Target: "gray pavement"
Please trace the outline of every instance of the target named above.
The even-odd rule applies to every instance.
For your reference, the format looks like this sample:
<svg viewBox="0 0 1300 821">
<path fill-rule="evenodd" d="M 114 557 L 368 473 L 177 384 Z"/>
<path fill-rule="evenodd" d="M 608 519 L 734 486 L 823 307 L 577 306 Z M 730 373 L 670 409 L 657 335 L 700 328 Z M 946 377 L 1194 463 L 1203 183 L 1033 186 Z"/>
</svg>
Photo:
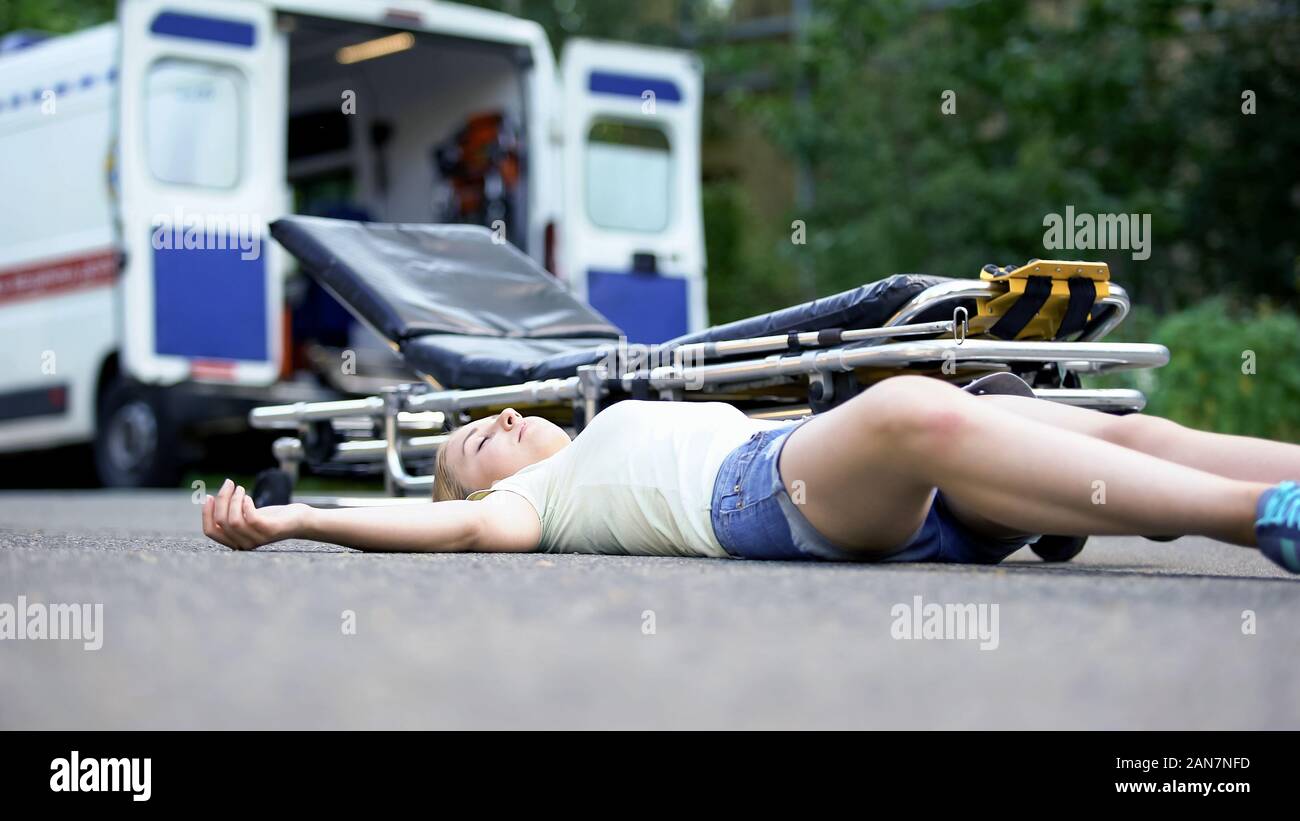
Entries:
<svg viewBox="0 0 1300 821">
<path fill-rule="evenodd" d="M 1197 538 L 1163 544 L 1137 539 L 1096 539 L 1069 565 L 1047 565 L 1025 550 L 998 567 L 809 564 L 584 556 L 371 555 L 305 542 L 285 543 L 251 553 L 234 553 L 203 539 L 189 492 L 0 492 L 0 604 L 18 601 L 103 603 L 104 643 L 96 652 L 70 641 L 0 640 L 0 728 L 1109 728 L 1300 728 L 1300 585 L 1252 551 Z M 997 648 L 981 651 L 978 641 L 893 639 L 894 606 L 913 603 L 916 595 L 926 604 L 998 604 Z M 344 611 L 355 612 L 355 635 L 343 633 Z M 1243 611 L 1254 611 L 1254 634 L 1243 633 Z"/>
</svg>

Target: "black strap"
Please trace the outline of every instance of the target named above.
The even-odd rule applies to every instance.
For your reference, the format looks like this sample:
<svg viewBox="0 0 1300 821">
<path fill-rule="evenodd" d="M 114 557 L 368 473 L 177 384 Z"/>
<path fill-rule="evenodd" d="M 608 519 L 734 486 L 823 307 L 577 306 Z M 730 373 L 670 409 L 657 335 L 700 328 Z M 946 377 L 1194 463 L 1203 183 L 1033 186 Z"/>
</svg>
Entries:
<svg viewBox="0 0 1300 821">
<path fill-rule="evenodd" d="M 1085 326 L 1092 307 L 1096 299 L 1096 289 L 1095 284 L 1092 280 L 1085 277 L 1074 277 L 1067 280 L 1070 293 L 1066 310 L 1055 338 L 1059 340 L 1083 330 Z"/>
<path fill-rule="evenodd" d="M 1000 339 L 1013 341 L 1045 304 L 1051 293 L 1052 278 L 1044 276 L 1029 276 L 1026 281 L 1025 291 L 998 321 L 989 329 L 989 333 Z"/>
</svg>

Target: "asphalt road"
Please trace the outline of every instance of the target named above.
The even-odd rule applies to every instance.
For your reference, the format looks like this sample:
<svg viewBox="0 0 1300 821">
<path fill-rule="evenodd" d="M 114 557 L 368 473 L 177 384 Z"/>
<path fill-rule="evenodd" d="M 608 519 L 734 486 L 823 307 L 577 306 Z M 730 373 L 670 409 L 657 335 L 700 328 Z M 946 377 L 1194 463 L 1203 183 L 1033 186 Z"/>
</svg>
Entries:
<svg viewBox="0 0 1300 821">
<path fill-rule="evenodd" d="M 1195 538 L 1162 545 L 1138 539 L 1097 539 L 1070 565 L 1047 565 L 1025 550 L 996 568 L 925 565 L 844 565 L 580 556 L 370 555 L 304 542 L 285 543 L 251 553 L 234 553 L 203 539 L 188 491 L 125 494 L 104 492 L 0 493 L 0 602 L 103 603 L 103 647 L 90 652 L 74 641 L 0 640 L 0 728 L 1128 728 L 1300 728 L 1300 584 L 1252 551 Z M 998 605 L 997 648 L 982 650 L 980 640 L 897 640 L 897 605 L 916 602 Z M 344 633 L 345 610 L 355 613 L 355 634 Z"/>
</svg>

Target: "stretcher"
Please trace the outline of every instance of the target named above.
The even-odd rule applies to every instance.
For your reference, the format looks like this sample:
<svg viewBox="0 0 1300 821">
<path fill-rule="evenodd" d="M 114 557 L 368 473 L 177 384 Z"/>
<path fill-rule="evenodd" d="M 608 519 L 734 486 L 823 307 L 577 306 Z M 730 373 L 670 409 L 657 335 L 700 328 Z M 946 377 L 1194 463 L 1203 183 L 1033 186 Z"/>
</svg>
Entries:
<svg viewBox="0 0 1300 821">
<path fill-rule="evenodd" d="M 987 266 L 976 279 L 899 273 L 826 297 L 684 335 L 657 345 L 629 345 L 619 330 L 519 250 L 478 226 L 367 223 L 294 216 L 273 222 L 272 233 L 313 279 L 391 346 L 417 378 L 366 397 L 255 408 L 249 416 L 252 427 L 284 431 L 272 448 L 279 467 L 261 474 L 253 492 L 258 505 L 287 502 L 302 471 L 349 465 L 382 471 L 388 496 L 429 496 L 434 481 L 430 469 L 438 447 L 460 425 L 511 406 L 527 414 L 546 416 L 576 435 L 604 406 L 628 398 L 668 401 L 727 401 L 759 419 L 793 419 L 832 408 L 880 380 L 902 373 L 926 374 L 970 389 L 1024 392 L 1042 399 L 1117 413 L 1140 412 L 1146 401 L 1140 390 L 1084 388 L 1080 376 L 1163 366 L 1169 350 L 1157 344 L 1103 342 L 1130 310 L 1129 298 L 1102 263 L 1037 259 L 1020 266 Z M 303 501 L 336 505 L 361 504 L 356 499 L 319 497 Z"/>
</svg>

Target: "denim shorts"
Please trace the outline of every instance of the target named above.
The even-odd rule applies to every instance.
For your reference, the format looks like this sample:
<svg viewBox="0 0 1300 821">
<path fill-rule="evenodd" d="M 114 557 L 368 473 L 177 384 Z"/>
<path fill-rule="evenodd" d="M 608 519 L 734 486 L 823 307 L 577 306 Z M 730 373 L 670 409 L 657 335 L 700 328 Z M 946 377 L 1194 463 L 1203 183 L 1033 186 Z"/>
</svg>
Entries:
<svg viewBox="0 0 1300 821">
<path fill-rule="evenodd" d="M 715 535 L 728 554 L 737 558 L 787 560 L 950 562 L 957 563 L 996 564 L 1038 537 L 1029 535 L 1000 538 L 979 535 L 956 519 L 937 490 L 923 524 L 913 536 L 887 557 L 867 557 L 861 552 L 840 547 L 819 533 L 799 510 L 786 489 L 778 471 L 779 456 L 786 439 L 801 421 L 756 433 L 725 458 L 715 480 L 711 506 L 711 521 Z"/>
</svg>

